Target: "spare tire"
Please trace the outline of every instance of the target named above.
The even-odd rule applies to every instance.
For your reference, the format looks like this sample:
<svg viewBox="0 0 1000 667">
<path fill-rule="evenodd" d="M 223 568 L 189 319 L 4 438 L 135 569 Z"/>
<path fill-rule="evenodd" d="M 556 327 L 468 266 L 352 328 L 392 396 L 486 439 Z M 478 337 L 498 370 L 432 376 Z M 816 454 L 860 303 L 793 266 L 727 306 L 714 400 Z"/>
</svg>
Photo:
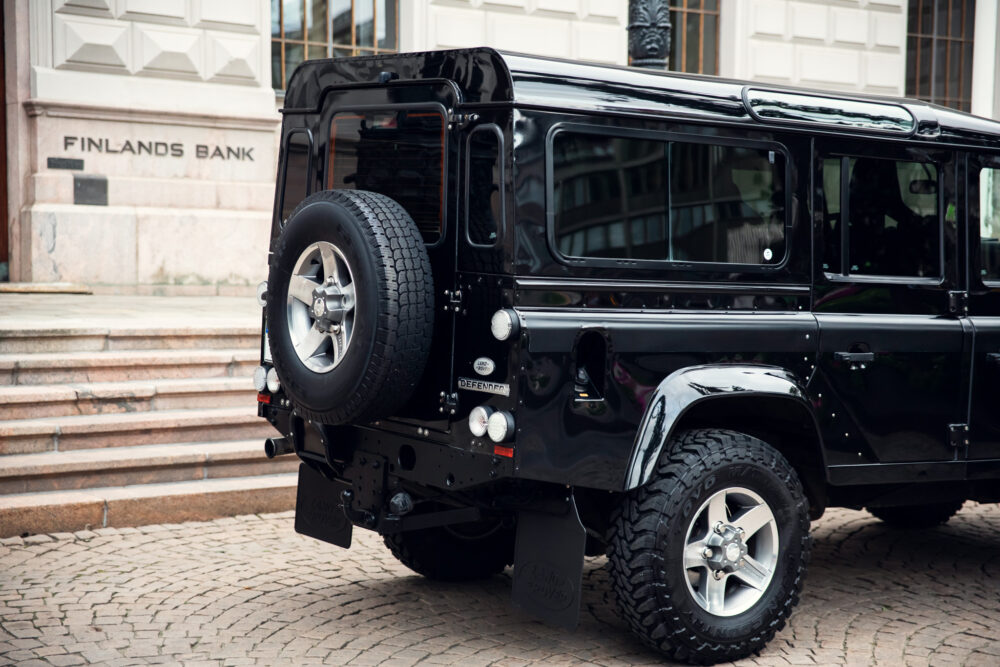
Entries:
<svg viewBox="0 0 1000 667">
<path fill-rule="evenodd" d="M 363 423 L 394 414 L 411 396 L 422 375 L 429 352 L 433 329 L 434 305 L 432 272 L 424 242 L 412 218 L 399 204 L 386 196 L 366 191 L 333 190 L 313 194 L 298 204 L 281 233 L 271 257 L 267 295 L 268 338 L 274 366 L 283 389 L 302 417 L 327 424 Z"/>
</svg>

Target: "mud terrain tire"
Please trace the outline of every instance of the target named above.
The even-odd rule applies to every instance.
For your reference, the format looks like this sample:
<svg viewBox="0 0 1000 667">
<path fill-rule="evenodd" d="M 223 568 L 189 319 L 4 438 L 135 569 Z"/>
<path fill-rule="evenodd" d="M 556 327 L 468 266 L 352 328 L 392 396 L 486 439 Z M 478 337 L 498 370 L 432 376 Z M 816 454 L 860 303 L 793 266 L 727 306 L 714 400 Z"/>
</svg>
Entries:
<svg viewBox="0 0 1000 667">
<path fill-rule="evenodd" d="M 268 341 L 280 382 L 302 417 L 327 424 L 364 423 L 394 414 L 412 395 L 422 375 L 429 352 L 433 328 L 434 305 L 432 271 L 425 245 L 412 218 L 397 202 L 385 196 L 367 191 L 333 190 L 316 193 L 303 200 L 291 214 L 276 243 L 270 262 L 267 298 Z M 339 348 L 343 354 L 327 353 L 336 362 L 321 371 L 307 365 L 314 357 L 301 358 L 293 340 L 293 330 L 301 341 L 320 319 L 307 305 L 308 293 L 295 308 L 289 295 L 293 274 L 316 248 L 335 249 L 341 272 L 351 284 L 350 341 Z M 323 283 L 326 256 L 322 265 L 313 260 L 316 282 Z M 323 320 L 323 327 L 339 327 Z M 327 350 L 335 348 L 328 339 Z M 345 315 L 343 332 L 348 332 Z"/>
</svg>

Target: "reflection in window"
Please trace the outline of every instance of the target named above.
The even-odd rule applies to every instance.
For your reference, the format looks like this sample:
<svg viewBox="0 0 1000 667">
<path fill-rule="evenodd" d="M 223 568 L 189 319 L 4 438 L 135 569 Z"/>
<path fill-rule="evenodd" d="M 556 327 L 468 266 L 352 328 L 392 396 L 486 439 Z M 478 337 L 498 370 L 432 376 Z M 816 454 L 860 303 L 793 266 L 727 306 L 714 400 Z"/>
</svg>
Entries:
<svg viewBox="0 0 1000 667">
<path fill-rule="evenodd" d="M 495 126 L 482 126 L 473 131 L 469 136 L 468 165 L 468 191 L 467 222 L 469 239 L 473 244 L 491 246 L 496 243 L 499 225 L 502 224 L 502 188 L 500 154 L 500 137 L 494 130 Z"/>
<path fill-rule="evenodd" d="M 749 264 L 777 264 L 784 258 L 784 217 L 783 156 L 769 150 L 563 132 L 553 140 L 553 195 L 555 243 L 565 256 Z"/>
<path fill-rule="evenodd" d="M 937 167 L 931 163 L 870 158 L 854 158 L 843 157 L 823 160 L 823 199 L 826 207 L 823 267 L 827 272 L 881 276 L 940 277 L 939 179 Z M 842 179 L 845 172 L 849 178 L 846 203 L 841 201 Z M 842 244 L 845 213 L 848 228 L 846 248 Z M 845 263 L 841 257 L 845 249 L 847 254 Z"/>
<path fill-rule="evenodd" d="M 438 112 L 358 112 L 336 113 L 331 124 L 330 147 L 330 176 L 326 187 L 332 189 L 357 189 L 378 192 L 395 200 L 412 216 L 427 242 L 438 239 L 443 224 L 444 120 Z"/>
<path fill-rule="evenodd" d="M 980 171 L 979 182 L 979 210 L 981 249 L 981 273 L 983 280 L 995 281 L 1000 280 L 1000 169 L 985 168 Z"/>
<path fill-rule="evenodd" d="M 398 0 L 271 0 L 271 56 L 272 88 L 284 89 L 296 66 L 304 60 L 311 59 L 393 52 L 397 50 L 398 20 Z"/>
</svg>

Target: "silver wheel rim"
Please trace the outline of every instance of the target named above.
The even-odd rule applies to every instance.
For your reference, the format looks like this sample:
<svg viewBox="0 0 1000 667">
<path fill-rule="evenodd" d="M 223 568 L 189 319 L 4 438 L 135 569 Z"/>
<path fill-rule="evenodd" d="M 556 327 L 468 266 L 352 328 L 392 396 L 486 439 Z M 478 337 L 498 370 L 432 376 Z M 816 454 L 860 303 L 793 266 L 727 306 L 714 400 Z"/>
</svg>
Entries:
<svg viewBox="0 0 1000 667">
<path fill-rule="evenodd" d="M 733 616 L 749 610 L 761 599 L 771 583 L 777 563 L 779 547 L 777 524 L 771 509 L 757 493 L 743 487 L 732 487 L 717 492 L 706 501 L 696 513 L 687 531 L 684 546 L 683 568 L 688 590 L 697 604 L 711 614 L 724 617 Z"/>
<path fill-rule="evenodd" d="M 287 297 L 287 326 L 292 345 L 299 358 L 307 368 L 318 373 L 328 373 L 342 361 L 350 346 L 354 329 L 356 300 L 355 287 L 350 267 L 342 252 L 332 243 L 321 241 L 309 245 L 298 258 L 290 278 Z"/>
</svg>

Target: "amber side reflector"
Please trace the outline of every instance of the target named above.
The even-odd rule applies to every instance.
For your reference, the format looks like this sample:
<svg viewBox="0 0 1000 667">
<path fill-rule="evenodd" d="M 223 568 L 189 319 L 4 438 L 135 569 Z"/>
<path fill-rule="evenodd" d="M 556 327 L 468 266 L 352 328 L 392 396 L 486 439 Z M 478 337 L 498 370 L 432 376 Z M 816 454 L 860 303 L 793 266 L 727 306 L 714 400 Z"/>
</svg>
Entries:
<svg viewBox="0 0 1000 667">
<path fill-rule="evenodd" d="M 257 399 L 259 403 L 270 404 L 271 400 L 271 395 L 264 393 L 258 393 Z"/>
<path fill-rule="evenodd" d="M 507 447 L 499 445 L 494 445 L 494 454 L 500 456 L 509 458 L 513 458 L 514 454 L 514 449 L 510 447 Z"/>
</svg>

